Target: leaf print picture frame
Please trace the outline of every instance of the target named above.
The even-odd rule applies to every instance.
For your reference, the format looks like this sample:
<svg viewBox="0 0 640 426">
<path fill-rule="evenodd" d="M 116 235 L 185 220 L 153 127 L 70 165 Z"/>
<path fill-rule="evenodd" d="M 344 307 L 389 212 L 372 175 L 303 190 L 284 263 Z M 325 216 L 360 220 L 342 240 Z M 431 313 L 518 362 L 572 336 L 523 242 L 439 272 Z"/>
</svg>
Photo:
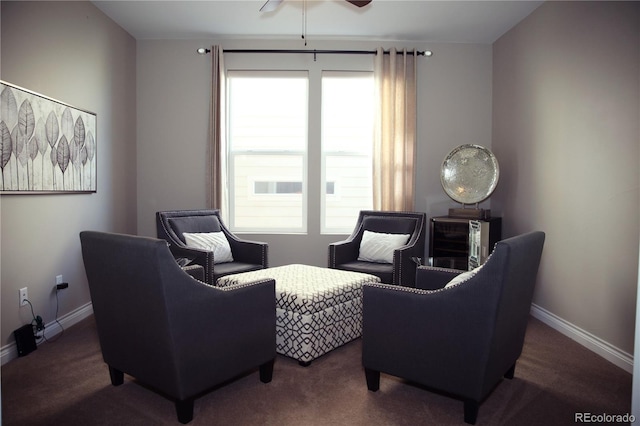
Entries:
<svg viewBox="0 0 640 426">
<path fill-rule="evenodd" d="M 77 193 L 94 193 L 97 189 L 97 117 L 96 113 L 80 109 L 37 93 L 0 80 L 0 194 Z"/>
</svg>

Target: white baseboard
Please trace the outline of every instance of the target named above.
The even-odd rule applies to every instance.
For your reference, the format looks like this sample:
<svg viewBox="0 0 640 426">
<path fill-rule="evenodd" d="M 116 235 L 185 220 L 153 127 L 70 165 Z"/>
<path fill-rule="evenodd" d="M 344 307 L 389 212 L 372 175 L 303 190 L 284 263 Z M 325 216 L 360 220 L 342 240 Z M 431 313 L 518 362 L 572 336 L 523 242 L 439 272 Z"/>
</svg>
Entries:
<svg viewBox="0 0 640 426">
<path fill-rule="evenodd" d="M 44 335 L 48 339 L 52 338 L 62 331 L 61 326 L 65 329 L 73 325 L 90 316 L 93 312 L 92 303 L 90 302 L 59 318 L 57 322 L 53 321 L 45 325 L 45 331 Z M 0 366 L 18 357 L 16 343 L 13 342 L 0 348 Z M 38 344 L 40 344 L 46 340 L 42 339 Z"/>
<path fill-rule="evenodd" d="M 633 355 L 626 352 L 616 347 L 550 312 L 534 304 L 531 309 L 531 315 L 551 327 L 617 366 L 632 374 L 634 359 Z"/>
</svg>

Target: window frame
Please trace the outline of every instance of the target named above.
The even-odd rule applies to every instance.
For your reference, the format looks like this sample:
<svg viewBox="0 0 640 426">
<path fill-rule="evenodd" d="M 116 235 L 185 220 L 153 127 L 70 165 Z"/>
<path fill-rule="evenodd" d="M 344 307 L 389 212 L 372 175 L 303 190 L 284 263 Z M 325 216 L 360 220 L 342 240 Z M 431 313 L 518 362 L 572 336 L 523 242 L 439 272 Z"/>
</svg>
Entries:
<svg viewBox="0 0 640 426">
<path fill-rule="evenodd" d="M 323 175 L 321 160 L 321 72 L 326 71 L 338 71 L 343 72 L 356 71 L 373 72 L 373 55 L 360 55 L 326 54 L 319 56 L 301 54 L 297 55 L 273 53 L 265 54 L 235 53 L 231 55 L 225 55 L 225 69 L 227 73 L 238 71 L 252 71 L 258 73 L 277 71 L 300 71 L 308 73 L 309 79 L 308 93 L 307 136 L 307 148 L 305 160 L 306 198 L 303 202 L 305 226 L 305 232 L 295 232 L 288 229 L 277 230 L 259 229 L 248 230 L 230 228 L 238 234 L 250 234 L 257 238 L 261 235 L 275 234 L 280 235 L 307 235 L 315 238 L 324 234 L 337 235 L 349 235 L 352 231 L 321 232 L 321 208 L 322 198 L 321 193 L 325 193 L 326 189 L 322 183 L 326 180 Z M 339 197 L 344 195 L 340 184 L 336 181 L 334 193 L 328 197 Z M 232 212 L 228 205 L 227 223 L 231 224 Z M 230 203 L 229 186 L 226 186 L 227 195 L 225 199 Z M 228 177 L 231 171 L 227 170 L 224 179 Z M 354 226 L 358 218 L 354 216 Z M 227 100 L 229 94 L 227 89 Z"/>
<path fill-rule="evenodd" d="M 309 116 L 309 72 L 296 70 L 228 70 L 227 75 L 227 105 L 231 105 L 231 87 L 233 78 L 249 78 L 253 76 L 261 78 L 304 78 L 306 83 L 306 101 L 307 107 L 304 126 L 306 130 L 304 138 L 303 150 L 265 149 L 234 149 L 231 140 L 232 136 L 231 115 L 229 111 L 227 114 L 227 146 L 226 153 L 228 168 L 227 176 L 229 213 L 227 221 L 232 232 L 241 233 L 282 234 L 307 234 L 308 214 L 308 158 L 309 132 L 308 128 Z M 289 156 L 302 159 L 302 182 L 301 209 L 300 213 L 301 223 L 299 227 L 273 227 L 269 228 L 261 227 L 243 227 L 237 225 L 235 212 L 236 208 L 235 194 L 237 189 L 235 177 L 236 165 L 236 158 L 242 156 Z M 252 188 L 246 196 L 248 200 L 264 199 L 263 197 L 277 196 L 291 198 L 299 194 L 255 194 Z M 251 174 L 247 183 L 248 187 L 252 187 L 254 183 L 258 178 Z M 283 180 L 289 179 L 283 176 Z"/>
</svg>

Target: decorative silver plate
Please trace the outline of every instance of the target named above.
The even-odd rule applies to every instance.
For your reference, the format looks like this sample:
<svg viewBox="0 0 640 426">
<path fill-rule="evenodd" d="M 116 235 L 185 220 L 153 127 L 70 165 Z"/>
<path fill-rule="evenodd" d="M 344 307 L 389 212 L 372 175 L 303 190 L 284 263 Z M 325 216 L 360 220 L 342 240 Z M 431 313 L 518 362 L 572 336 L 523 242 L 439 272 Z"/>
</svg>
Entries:
<svg viewBox="0 0 640 426">
<path fill-rule="evenodd" d="M 441 172 L 441 181 L 443 188 L 449 197 L 462 204 L 474 204 L 482 201 L 489 197 L 497 185 L 499 177 L 499 166 L 496 158 L 490 150 L 478 145 L 467 144 L 459 146 L 450 152 L 443 162 Z"/>
</svg>

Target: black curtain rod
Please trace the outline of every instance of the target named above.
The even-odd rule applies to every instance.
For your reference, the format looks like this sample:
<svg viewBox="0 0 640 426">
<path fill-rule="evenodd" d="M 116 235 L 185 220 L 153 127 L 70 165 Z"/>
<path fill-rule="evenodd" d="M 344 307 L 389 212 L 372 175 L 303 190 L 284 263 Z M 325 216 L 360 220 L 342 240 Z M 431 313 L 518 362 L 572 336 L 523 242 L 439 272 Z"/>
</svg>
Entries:
<svg viewBox="0 0 640 426">
<path fill-rule="evenodd" d="M 270 54 L 277 53 L 314 54 L 314 58 L 316 54 L 377 54 L 377 50 L 313 50 L 305 49 L 307 50 L 284 49 L 229 49 L 227 50 L 223 49 L 223 53 L 266 53 Z M 416 51 L 417 55 L 429 57 L 433 54 L 429 49 L 425 51 Z M 211 49 L 200 48 L 196 50 L 200 54 L 206 54 L 211 52 Z M 384 54 L 389 54 L 389 51 L 383 51 Z"/>
</svg>

